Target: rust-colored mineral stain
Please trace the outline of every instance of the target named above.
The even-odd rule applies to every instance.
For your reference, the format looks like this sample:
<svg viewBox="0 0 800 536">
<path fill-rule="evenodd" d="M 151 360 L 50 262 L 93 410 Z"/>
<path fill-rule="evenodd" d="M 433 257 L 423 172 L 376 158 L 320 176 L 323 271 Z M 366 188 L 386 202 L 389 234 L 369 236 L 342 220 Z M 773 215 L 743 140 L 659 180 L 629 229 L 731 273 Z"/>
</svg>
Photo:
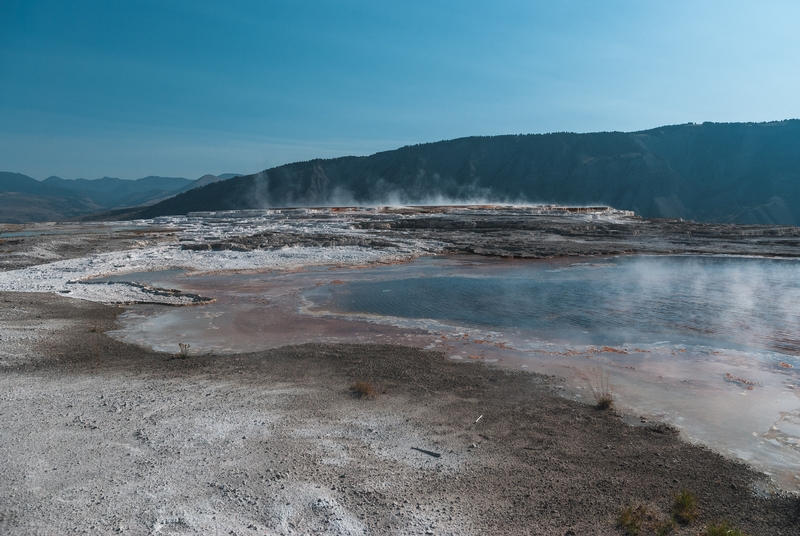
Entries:
<svg viewBox="0 0 800 536">
<path fill-rule="evenodd" d="M 377 336 L 389 338 L 383 340 L 387 342 L 395 339 L 399 340 L 409 335 L 413 336 L 422 334 L 416 330 L 410 330 L 356 320 L 346 320 L 297 314 L 285 307 L 263 308 L 259 307 L 240 311 L 235 314 L 229 327 L 222 324 L 222 332 L 227 327 L 233 333 L 228 333 L 240 340 L 240 344 L 245 344 L 248 339 L 254 348 L 271 341 L 267 346 L 276 346 L 301 342 L 351 338 L 373 340 Z"/>
<path fill-rule="evenodd" d="M 726 381 L 737 383 L 744 385 L 747 389 L 752 390 L 755 385 L 758 385 L 758 382 L 749 381 L 740 377 L 734 376 L 729 373 L 725 373 L 724 377 Z"/>
<path fill-rule="evenodd" d="M 607 346 L 604 346 L 598 349 L 595 348 L 587 350 L 588 352 L 597 353 L 607 353 L 622 354 L 626 355 L 628 354 L 627 350 L 615 348 Z"/>
</svg>

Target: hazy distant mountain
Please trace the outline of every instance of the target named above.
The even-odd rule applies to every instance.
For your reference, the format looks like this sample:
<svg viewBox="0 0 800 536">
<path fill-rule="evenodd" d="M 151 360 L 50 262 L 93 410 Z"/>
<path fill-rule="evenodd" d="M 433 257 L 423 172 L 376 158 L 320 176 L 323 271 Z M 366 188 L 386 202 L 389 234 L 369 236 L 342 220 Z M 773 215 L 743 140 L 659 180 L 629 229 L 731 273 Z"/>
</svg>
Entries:
<svg viewBox="0 0 800 536">
<path fill-rule="evenodd" d="M 563 133 L 474 137 L 409 146 L 364 157 L 346 157 L 289 164 L 254 174 L 207 185 L 181 194 L 134 213 L 127 217 L 149 217 L 198 211 L 313 205 L 494 201 L 518 201 L 572 204 L 605 204 L 649 217 L 681 218 L 717 222 L 800 224 L 800 119 L 767 123 L 693 124 L 670 126 L 634 133 L 609 132 L 584 134 Z"/>
<path fill-rule="evenodd" d="M 109 177 L 91 180 L 83 179 L 66 180 L 55 176 L 52 176 L 41 182 L 63 188 L 102 192 L 110 192 L 118 190 L 126 194 L 132 192 L 143 192 L 158 189 L 156 190 L 172 191 L 177 190 L 192 182 L 190 179 L 173 177 L 150 176 L 134 180 L 127 180 Z"/>
<path fill-rule="evenodd" d="M 65 180 L 58 177 L 50 177 L 44 180 L 44 184 L 63 189 L 68 189 L 83 193 L 99 205 L 106 208 L 111 208 L 142 205 L 162 200 L 175 194 L 194 181 L 184 178 L 149 176 L 135 180 L 125 180 L 117 178 L 105 177 L 94 180 L 81 179 L 71 180 Z"/>
<path fill-rule="evenodd" d="M 82 195 L 74 189 L 51 183 L 49 184 L 18 173 L 0 172 L 0 192 L 12 192 L 70 197 L 78 197 Z"/>
<path fill-rule="evenodd" d="M 70 197 L 29 194 L 17 192 L 0 192 L 0 223 L 21 223 L 63 220 L 95 212 L 104 209 L 88 200 Z"/>
<path fill-rule="evenodd" d="M 93 180 L 82 179 L 66 180 L 55 176 L 39 181 L 18 173 L 0 172 L 0 223 L 22 223 L 32 221 L 46 221 L 61 220 L 121 207 L 137 207 L 154 203 L 195 187 L 237 175 L 231 173 L 220 176 L 206 175 L 195 181 L 186 178 L 150 176 L 135 180 L 126 180 L 109 177 Z"/>
<path fill-rule="evenodd" d="M 218 176 L 210 174 L 205 175 L 183 187 L 178 191 L 181 192 L 186 191 L 220 181 L 240 176 L 240 174 L 225 173 Z"/>
</svg>

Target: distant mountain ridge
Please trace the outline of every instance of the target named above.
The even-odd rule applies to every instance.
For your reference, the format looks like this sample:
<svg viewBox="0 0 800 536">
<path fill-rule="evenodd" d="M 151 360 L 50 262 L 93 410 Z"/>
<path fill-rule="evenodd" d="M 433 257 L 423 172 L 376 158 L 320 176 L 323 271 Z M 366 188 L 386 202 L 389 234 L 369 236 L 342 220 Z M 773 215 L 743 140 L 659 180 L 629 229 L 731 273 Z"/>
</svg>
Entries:
<svg viewBox="0 0 800 536">
<path fill-rule="evenodd" d="M 707 222 L 800 224 L 800 119 L 765 123 L 710 123 L 667 126 L 641 132 L 564 133 L 471 137 L 404 147 L 367 156 L 320 159 L 284 165 L 263 172 L 197 188 L 125 216 L 150 217 L 190 212 L 291 206 L 447 202 L 463 203 L 500 201 L 575 204 L 605 204 L 647 217 L 681 218 Z"/>
<path fill-rule="evenodd" d="M 177 177 L 150 176 L 135 180 L 127 180 L 109 177 L 94 180 L 80 179 L 68 180 L 55 176 L 39 181 L 19 173 L 0 172 L 0 223 L 22 223 L 32 221 L 48 221 L 68 219 L 100 211 L 122 207 L 134 207 L 154 203 L 196 187 L 237 176 L 236 174 L 206 175 L 196 180 Z"/>
</svg>

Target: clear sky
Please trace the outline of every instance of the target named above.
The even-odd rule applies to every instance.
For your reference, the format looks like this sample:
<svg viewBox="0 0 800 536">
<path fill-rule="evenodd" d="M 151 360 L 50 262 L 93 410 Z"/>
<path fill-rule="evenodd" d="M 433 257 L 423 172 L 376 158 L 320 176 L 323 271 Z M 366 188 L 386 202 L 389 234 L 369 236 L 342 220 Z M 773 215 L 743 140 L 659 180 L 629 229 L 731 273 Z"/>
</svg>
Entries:
<svg viewBox="0 0 800 536">
<path fill-rule="evenodd" d="M 352 154 L 363 155 L 404 145 L 474 135 L 568 131 L 640 130 L 667 124 L 709 121 L 765 121 L 800 117 L 800 5 L 798 1 L 571 0 L 496 2 L 417 0 L 242 1 L 0 0 L 0 170 L 21 172 L 39 179 L 55 174 L 65 178 L 112 176 L 135 179 L 150 174 L 195 178 L 205 173 L 252 172 L 291 161 Z"/>
</svg>

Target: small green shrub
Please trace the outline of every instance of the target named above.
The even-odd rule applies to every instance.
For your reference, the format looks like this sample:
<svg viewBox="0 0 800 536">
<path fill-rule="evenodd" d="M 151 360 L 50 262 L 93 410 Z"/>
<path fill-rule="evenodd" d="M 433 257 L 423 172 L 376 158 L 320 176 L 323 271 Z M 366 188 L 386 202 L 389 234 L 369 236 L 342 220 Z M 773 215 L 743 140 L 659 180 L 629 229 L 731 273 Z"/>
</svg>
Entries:
<svg viewBox="0 0 800 536">
<path fill-rule="evenodd" d="M 672 512 L 676 520 L 684 524 L 687 524 L 695 520 L 699 514 L 697 506 L 697 500 L 693 494 L 686 490 L 683 490 L 675 496 Z"/>
<path fill-rule="evenodd" d="M 699 533 L 699 536 L 747 536 L 745 533 L 728 522 L 715 523 L 710 523 L 703 532 Z"/>
</svg>

